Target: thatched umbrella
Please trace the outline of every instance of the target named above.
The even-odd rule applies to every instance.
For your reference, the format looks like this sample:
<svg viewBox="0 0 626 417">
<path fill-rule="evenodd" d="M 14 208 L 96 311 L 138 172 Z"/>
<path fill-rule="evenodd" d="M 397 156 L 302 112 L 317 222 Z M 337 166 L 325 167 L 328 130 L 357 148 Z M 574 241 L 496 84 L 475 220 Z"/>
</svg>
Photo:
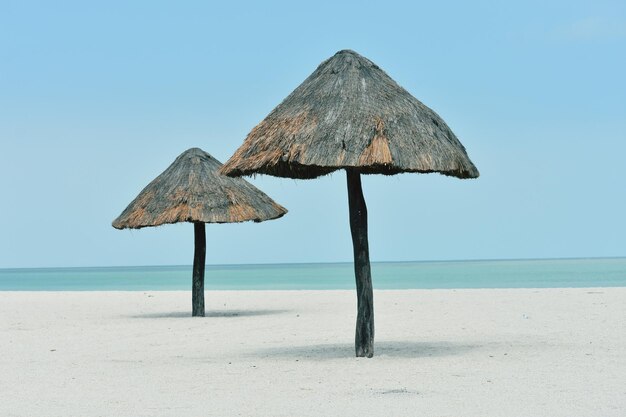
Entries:
<svg viewBox="0 0 626 417">
<path fill-rule="evenodd" d="M 348 195 L 358 302 L 358 308 L 355 343 L 357 356 L 373 356 L 374 325 L 373 314 L 373 298 L 367 236 L 367 211 L 361 187 L 360 174 L 381 174 L 390 175 L 405 172 L 431 173 L 435 172 L 460 178 L 476 178 L 480 174 L 470 160 L 463 146 L 441 118 L 395 82 L 382 70 L 369 60 L 351 50 L 343 50 L 324 62 L 259 124 L 249 133 L 243 144 L 222 168 L 221 172 L 232 177 L 260 173 L 283 177 L 310 179 L 344 168 L 347 173 Z"/>
<path fill-rule="evenodd" d="M 161 174 L 143 189 L 138 195 L 112 224 L 117 229 L 130 228 L 134 229 L 180 222 L 190 222 L 194 224 L 195 248 L 193 268 L 192 316 L 204 316 L 204 277 L 206 246 L 205 223 L 229 223 L 249 221 L 259 222 L 279 218 L 288 211 L 257 188 L 243 179 L 226 177 L 218 174 L 222 164 L 210 155 L 199 148 L 193 148 L 184 152 Z"/>
</svg>

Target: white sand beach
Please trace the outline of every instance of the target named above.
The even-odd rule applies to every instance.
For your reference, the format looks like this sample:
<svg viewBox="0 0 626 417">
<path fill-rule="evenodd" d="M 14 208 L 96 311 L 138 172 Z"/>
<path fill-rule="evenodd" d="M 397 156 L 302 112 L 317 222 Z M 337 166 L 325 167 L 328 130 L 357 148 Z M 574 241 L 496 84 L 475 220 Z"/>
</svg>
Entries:
<svg viewBox="0 0 626 417">
<path fill-rule="evenodd" d="M 207 292 L 207 318 L 190 318 L 191 292 L 0 292 L 0 417 L 131 416 L 480 416 L 621 417 L 626 415 L 626 288 L 590 289 L 425 290 L 375 291 L 376 323 L 376 357 L 369 359 L 353 357 L 355 294 L 351 291 L 229 291 Z"/>
</svg>

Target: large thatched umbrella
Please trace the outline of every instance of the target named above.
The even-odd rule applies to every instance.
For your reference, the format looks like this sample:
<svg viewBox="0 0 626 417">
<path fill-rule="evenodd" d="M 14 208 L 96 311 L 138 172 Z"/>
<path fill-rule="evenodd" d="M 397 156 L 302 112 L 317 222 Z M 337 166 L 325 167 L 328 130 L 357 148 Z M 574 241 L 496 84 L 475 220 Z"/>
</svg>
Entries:
<svg viewBox="0 0 626 417">
<path fill-rule="evenodd" d="M 171 223 L 190 222 L 194 224 L 195 248 L 193 269 L 192 316 L 204 316 L 204 277 L 206 246 L 205 223 L 229 223 L 249 221 L 259 222 L 282 217 L 288 211 L 257 188 L 243 179 L 225 177 L 218 172 L 222 164 L 210 155 L 199 148 L 193 148 L 184 152 L 161 174 L 148 185 L 141 192 L 112 224 L 117 229 L 130 228 L 134 229 Z"/>
<path fill-rule="evenodd" d="M 325 61 L 257 126 L 248 135 L 243 144 L 222 168 L 221 172 L 232 177 L 260 173 L 283 177 L 310 179 L 341 169 L 347 172 L 348 195 L 358 302 L 358 308 L 355 343 L 357 356 L 373 356 L 374 325 L 373 314 L 373 298 L 367 236 L 367 211 L 361 187 L 360 174 L 381 174 L 390 175 L 404 172 L 437 173 L 460 178 L 476 178 L 480 174 L 470 160 L 463 146 L 441 118 L 395 82 L 373 62 L 352 51 L 344 49 Z"/>
</svg>

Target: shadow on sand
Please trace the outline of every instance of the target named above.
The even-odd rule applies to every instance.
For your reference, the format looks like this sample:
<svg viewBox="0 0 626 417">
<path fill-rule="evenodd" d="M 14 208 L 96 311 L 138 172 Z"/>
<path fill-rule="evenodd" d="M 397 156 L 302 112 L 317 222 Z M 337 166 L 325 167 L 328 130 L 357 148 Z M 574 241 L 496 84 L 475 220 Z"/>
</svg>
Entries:
<svg viewBox="0 0 626 417">
<path fill-rule="evenodd" d="M 214 310 L 210 311 L 207 311 L 204 318 L 222 318 L 245 317 L 262 316 L 286 313 L 289 310 Z M 128 316 L 132 318 L 192 318 L 191 311 L 178 311 L 176 312 L 161 312 L 139 314 Z M 202 319 L 202 317 L 192 317 L 195 319 Z"/>
<path fill-rule="evenodd" d="M 472 350 L 481 348 L 481 345 L 458 344 L 447 342 L 440 342 L 382 341 L 375 343 L 375 357 L 382 357 L 417 358 L 461 355 Z M 255 353 L 266 357 L 271 357 L 288 359 L 313 360 L 325 360 L 355 357 L 354 344 L 319 344 L 304 346 L 298 346 L 274 348 L 269 348 L 255 351 Z"/>
</svg>

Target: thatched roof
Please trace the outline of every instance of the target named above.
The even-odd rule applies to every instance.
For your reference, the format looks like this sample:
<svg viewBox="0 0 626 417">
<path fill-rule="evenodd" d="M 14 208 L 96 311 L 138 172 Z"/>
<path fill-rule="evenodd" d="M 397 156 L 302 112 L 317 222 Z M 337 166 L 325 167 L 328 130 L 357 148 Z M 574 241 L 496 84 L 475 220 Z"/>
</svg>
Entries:
<svg viewBox="0 0 626 417">
<path fill-rule="evenodd" d="M 184 152 L 161 174 L 146 187 L 138 195 L 112 224 L 116 229 L 136 228 L 181 222 L 225 223 L 249 221 L 258 222 L 282 217 L 288 211 L 250 183 L 240 178 L 231 178 L 220 175 L 218 172 L 222 164 L 210 155 L 199 148 L 193 148 Z"/>
<path fill-rule="evenodd" d="M 303 178 L 314 178 L 342 168 L 354 168 L 365 174 L 394 174 L 402 172 L 435 172 L 461 178 L 475 178 L 480 174 L 469 158 L 462 144 L 442 119 L 395 82 L 381 69 L 369 60 L 353 51 L 344 49 L 325 61 L 257 126 L 248 135 L 243 144 L 223 167 L 221 172 L 232 177 L 260 173 L 282 177 Z"/>
</svg>

